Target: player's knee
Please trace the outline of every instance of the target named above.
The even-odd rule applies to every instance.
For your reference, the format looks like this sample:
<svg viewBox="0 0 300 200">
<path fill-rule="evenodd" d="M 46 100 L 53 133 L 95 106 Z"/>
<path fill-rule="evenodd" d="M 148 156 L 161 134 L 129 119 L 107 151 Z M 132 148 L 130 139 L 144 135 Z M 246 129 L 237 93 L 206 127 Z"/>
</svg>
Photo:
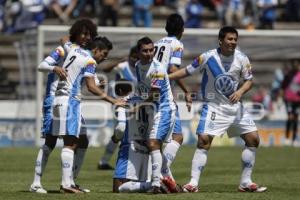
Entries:
<svg viewBox="0 0 300 200">
<path fill-rule="evenodd" d="M 64 145 L 64 146 L 68 146 L 72 148 L 73 149 L 75 149 L 77 145 L 78 141 L 78 138 L 74 136 L 67 135 L 63 137 Z"/>
<path fill-rule="evenodd" d="M 257 131 L 254 132 L 246 134 L 244 138 L 243 138 L 245 142 L 245 145 L 248 147 L 255 147 L 257 148 L 259 146 L 260 140 L 259 136 Z"/>
<path fill-rule="evenodd" d="M 173 134 L 172 139 L 176 141 L 177 143 L 181 145 L 183 142 L 183 135 L 181 134 Z"/>
<path fill-rule="evenodd" d="M 88 148 L 89 142 L 88 137 L 87 139 L 87 135 L 80 135 L 78 140 L 78 144 L 77 147 L 79 148 L 83 148 L 84 149 Z"/>
<path fill-rule="evenodd" d="M 211 145 L 210 141 L 208 137 L 198 137 L 197 148 L 202 149 L 204 149 L 209 150 Z"/>
<path fill-rule="evenodd" d="M 46 136 L 45 143 L 46 146 L 51 149 L 54 149 L 56 145 L 57 139 L 57 137 L 53 136 Z"/>
<path fill-rule="evenodd" d="M 154 139 L 150 139 L 147 144 L 148 147 L 150 151 L 159 150 L 161 147 L 161 142 L 158 140 Z"/>
</svg>

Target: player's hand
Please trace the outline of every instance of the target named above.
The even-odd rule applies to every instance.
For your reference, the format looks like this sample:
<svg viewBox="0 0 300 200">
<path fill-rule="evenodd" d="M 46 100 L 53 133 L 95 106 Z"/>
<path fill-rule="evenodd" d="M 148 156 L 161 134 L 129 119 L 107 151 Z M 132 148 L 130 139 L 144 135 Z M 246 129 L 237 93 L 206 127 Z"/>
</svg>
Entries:
<svg viewBox="0 0 300 200">
<path fill-rule="evenodd" d="M 242 95 L 242 93 L 238 91 L 236 91 L 231 95 L 229 97 L 229 101 L 230 99 L 231 103 L 236 103 L 241 99 Z"/>
<path fill-rule="evenodd" d="M 60 38 L 60 43 L 63 47 L 64 45 L 64 44 L 70 41 L 70 37 L 68 36 L 62 36 L 64 37 Z"/>
<path fill-rule="evenodd" d="M 126 100 L 122 99 L 118 98 L 120 99 L 115 99 L 113 104 L 117 107 L 120 106 L 121 107 L 125 107 L 127 103 Z"/>
<path fill-rule="evenodd" d="M 192 96 L 190 92 L 186 92 L 188 93 L 185 93 L 185 97 L 186 105 L 189 113 L 191 111 L 192 101 Z"/>
<path fill-rule="evenodd" d="M 58 75 L 61 80 L 65 80 L 66 79 L 68 75 L 66 71 L 61 67 L 57 66 L 55 66 L 53 70 L 54 73 Z"/>
</svg>

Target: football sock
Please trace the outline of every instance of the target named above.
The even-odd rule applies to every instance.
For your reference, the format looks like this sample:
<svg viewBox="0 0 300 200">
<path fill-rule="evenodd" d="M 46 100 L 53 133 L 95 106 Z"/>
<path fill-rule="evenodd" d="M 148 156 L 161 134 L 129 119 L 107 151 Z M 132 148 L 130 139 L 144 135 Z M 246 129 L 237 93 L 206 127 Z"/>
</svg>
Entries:
<svg viewBox="0 0 300 200">
<path fill-rule="evenodd" d="M 194 154 L 193 161 L 192 159 L 192 164 L 191 177 L 190 184 L 194 186 L 198 186 L 201 173 L 203 170 L 206 164 L 207 160 L 207 150 L 203 149 L 201 149 L 197 148 Z"/>
<path fill-rule="evenodd" d="M 33 180 L 34 185 L 41 185 L 41 177 L 43 173 L 47 163 L 48 159 L 49 156 L 52 151 L 53 150 L 46 145 L 43 145 L 40 149 L 38 154 L 36 162 L 35 167 L 34 182 Z"/>
<path fill-rule="evenodd" d="M 170 167 L 175 158 L 179 148 L 180 148 L 180 144 L 176 141 L 175 140 L 171 140 L 171 142 L 166 145 L 163 152 L 163 157 L 162 170 L 162 174 L 165 178 L 165 176 L 169 176 L 173 179 L 172 173 L 171 172 Z"/>
<path fill-rule="evenodd" d="M 77 178 L 80 171 L 81 167 L 83 163 L 86 152 L 87 149 L 85 148 L 78 148 L 77 147 L 76 152 L 74 155 L 74 159 L 73 174 L 73 178 L 75 179 Z"/>
<path fill-rule="evenodd" d="M 155 150 L 151 152 L 150 152 L 152 164 L 152 186 L 160 186 L 160 178 L 162 163 L 162 156 L 160 150 Z"/>
<path fill-rule="evenodd" d="M 61 185 L 65 187 L 70 187 L 72 183 L 71 179 L 72 179 L 73 167 L 74 157 L 74 151 L 68 148 L 63 148 L 61 153 L 62 171 L 62 181 Z"/>
<path fill-rule="evenodd" d="M 114 143 L 111 139 L 107 145 L 106 144 L 105 152 L 101 159 L 100 160 L 99 164 L 108 164 L 110 159 L 111 159 L 112 156 L 118 145 L 118 143 Z"/>
<path fill-rule="evenodd" d="M 148 191 L 151 187 L 151 182 L 140 182 L 128 181 L 130 182 L 123 183 L 119 188 L 119 192 L 129 193 L 132 192 L 144 192 Z"/>
<path fill-rule="evenodd" d="M 254 164 L 255 164 L 256 149 L 258 149 L 255 147 L 245 147 L 243 151 L 242 152 L 241 160 L 242 162 L 242 172 L 240 184 L 243 186 L 247 186 L 250 183 L 252 183 L 251 176 Z"/>
</svg>

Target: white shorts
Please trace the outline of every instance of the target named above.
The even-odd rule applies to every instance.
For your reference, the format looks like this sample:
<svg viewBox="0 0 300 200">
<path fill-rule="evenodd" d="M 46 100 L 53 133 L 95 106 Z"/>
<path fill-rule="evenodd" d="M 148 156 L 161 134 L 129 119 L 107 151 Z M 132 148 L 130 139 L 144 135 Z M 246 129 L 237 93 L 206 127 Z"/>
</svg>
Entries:
<svg viewBox="0 0 300 200">
<path fill-rule="evenodd" d="M 80 101 L 77 99 L 70 97 L 70 98 L 66 96 L 62 96 L 60 97 L 55 97 L 53 105 L 53 135 L 62 136 L 67 135 L 71 135 L 77 137 L 79 136 L 82 121 L 81 112 L 81 108 Z"/>
<path fill-rule="evenodd" d="M 157 139 L 163 142 L 167 142 L 168 139 L 169 141 L 170 136 L 173 131 L 173 130 L 175 123 L 176 110 L 161 110 L 163 111 L 157 110 L 159 111 L 154 114 L 154 118 L 152 126 L 149 137 L 151 139 Z"/>
<path fill-rule="evenodd" d="M 150 157 L 148 153 L 143 153 L 145 152 L 138 151 L 135 149 L 133 144 L 126 144 L 128 145 L 120 146 L 114 174 L 114 178 L 121 179 L 127 179 L 135 181 L 139 181 L 143 182 L 148 180 L 149 178 L 148 176 L 151 172 L 151 167 L 149 167 L 150 160 L 149 162 Z"/>
<path fill-rule="evenodd" d="M 218 105 L 210 103 L 204 103 L 200 112 L 200 120 L 197 129 L 196 134 L 206 134 L 216 136 L 221 136 L 227 132 L 228 136 L 231 137 L 239 136 L 243 134 L 249 133 L 257 130 L 257 128 L 252 117 L 243 105 L 240 103 L 229 105 L 228 104 Z"/>
</svg>

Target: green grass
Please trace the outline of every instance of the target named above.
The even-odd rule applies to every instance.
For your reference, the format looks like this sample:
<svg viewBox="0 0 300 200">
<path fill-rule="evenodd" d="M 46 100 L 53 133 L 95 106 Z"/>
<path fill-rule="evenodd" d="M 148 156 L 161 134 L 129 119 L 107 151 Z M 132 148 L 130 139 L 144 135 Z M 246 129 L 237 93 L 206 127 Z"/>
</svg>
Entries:
<svg viewBox="0 0 300 200">
<path fill-rule="evenodd" d="M 96 166 L 99 158 L 103 151 L 103 148 L 89 148 L 87 156 L 78 181 L 82 185 L 92 190 L 91 194 L 83 194 L 75 195 L 58 193 L 61 173 L 60 166 L 60 149 L 55 150 L 50 157 L 42 182 L 45 189 L 49 191 L 47 195 L 30 193 L 28 190 L 33 178 L 34 164 L 38 150 L 37 148 L 8 148 L 0 149 L 0 199 L 6 200 L 15 199 L 29 200 L 40 199 L 53 199 L 58 200 L 67 198 L 70 199 L 98 199 L 115 200 L 120 199 L 124 200 L 168 199 L 208 200 L 213 199 L 222 200 L 226 199 L 231 200 L 237 199 L 262 200 L 276 199 L 281 200 L 290 200 L 300 199 L 300 148 L 285 147 L 283 148 L 260 148 L 257 154 L 256 164 L 253 176 L 253 180 L 269 187 L 267 193 L 238 193 L 237 188 L 240 177 L 240 161 L 241 147 L 213 147 L 210 152 L 208 158 L 208 163 L 201 178 L 200 189 L 200 193 L 159 195 L 139 194 L 115 194 L 111 193 L 112 178 L 112 171 L 97 171 Z M 183 184 L 189 180 L 190 174 L 191 161 L 194 153 L 194 147 L 189 147 L 185 146 L 180 151 L 176 160 L 173 165 L 173 173 L 178 183 Z"/>
</svg>

